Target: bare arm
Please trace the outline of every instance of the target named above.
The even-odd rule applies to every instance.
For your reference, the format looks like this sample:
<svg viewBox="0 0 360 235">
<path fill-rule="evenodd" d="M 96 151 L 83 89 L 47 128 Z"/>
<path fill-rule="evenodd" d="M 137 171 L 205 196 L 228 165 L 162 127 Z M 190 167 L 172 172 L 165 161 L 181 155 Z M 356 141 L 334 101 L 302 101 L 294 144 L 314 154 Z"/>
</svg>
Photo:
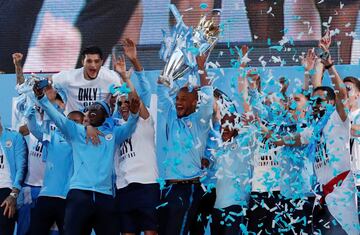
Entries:
<svg viewBox="0 0 360 235">
<path fill-rule="evenodd" d="M 238 80 L 238 91 L 243 102 L 243 107 L 245 112 L 249 112 L 251 111 L 249 98 L 248 91 L 248 84 L 245 68 L 247 66 L 246 62 L 242 62 L 240 66 L 240 68 Z M 245 45 L 241 48 L 243 56 L 247 55 L 248 49 L 249 48 Z"/>
<path fill-rule="evenodd" d="M 307 91 L 309 90 L 309 88 L 311 80 L 311 76 L 310 72 L 314 70 L 315 65 L 316 61 L 316 55 L 314 49 L 314 48 L 308 50 L 306 55 L 302 60 L 302 65 L 303 65 L 305 70 L 304 75 L 304 80 L 303 89 Z"/>
<path fill-rule="evenodd" d="M 206 67 L 206 61 L 208 57 L 208 54 L 206 53 L 203 54 L 198 56 L 197 55 L 196 59 L 199 71 L 200 81 L 201 86 L 209 86 L 210 84 L 210 79 L 207 78 Z"/>
<path fill-rule="evenodd" d="M 314 74 L 312 82 L 313 88 L 315 88 L 322 85 L 322 81 L 324 70 L 325 68 L 323 62 L 322 64 L 320 59 L 318 59 L 317 61 L 316 59 L 315 70 L 315 74 Z M 321 39 L 319 43 L 319 47 L 324 51 L 329 51 L 329 46 L 330 48 L 331 42 L 330 32 L 329 29 Z"/>
<path fill-rule="evenodd" d="M 12 53 L 13 62 L 15 67 L 15 71 L 17 80 L 17 84 L 20 85 L 24 83 L 25 81 L 24 77 L 23 72 L 22 64 L 23 54 L 19 53 L 14 53 L 13 55 Z"/>
<path fill-rule="evenodd" d="M 117 59 L 113 58 L 114 64 L 114 69 L 119 73 L 121 77 L 123 82 L 125 82 L 132 92 L 136 94 L 137 97 L 137 93 L 135 88 L 133 84 L 130 79 L 131 72 L 126 70 L 126 65 L 125 58 L 126 57 L 122 56 L 116 60 Z M 150 117 L 150 114 L 147 108 L 142 101 L 141 103 L 140 106 L 139 116 L 144 119 L 146 120 L 147 119 Z"/>
<path fill-rule="evenodd" d="M 345 85 L 336 70 L 330 57 L 329 60 L 324 64 L 327 66 L 331 66 L 328 70 L 329 73 L 333 84 L 336 96 L 336 109 L 342 121 L 346 121 L 348 114 L 347 115 L 348 105 L 348 98 L 347 91 Z M 330 63 L 332 64 L 327 64 Z"/>
</svg>

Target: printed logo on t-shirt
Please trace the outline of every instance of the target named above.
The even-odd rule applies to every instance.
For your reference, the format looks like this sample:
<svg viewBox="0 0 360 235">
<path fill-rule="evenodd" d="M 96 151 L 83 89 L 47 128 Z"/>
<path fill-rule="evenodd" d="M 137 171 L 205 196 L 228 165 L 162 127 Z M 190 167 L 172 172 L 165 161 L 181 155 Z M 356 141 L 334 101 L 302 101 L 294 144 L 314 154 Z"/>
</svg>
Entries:
<svg viewBox="0 0 360 235">
<path fill-rule="evenodd" d="M 97 101 L 97 97 L 99 96 L 98 91 L 100 89 L 96 88 L 79 88 L 78 93 L 78 101 L 82 102 L 84 107 L 85 108 L 89 106 L 95 102 Z"/>
<path fill-rule="evenodd" d="M 5 169 L 4 156 L 5 155 L 0 155 L 0 169 Z"/>
<path fill-rule="evenodd" d="M 43 145 L 39 140 L 36 145 L 34 147 L 30 152 L 30 156 L 33 157 L 40 158 L 42 157 Z"/>
<path fill-rule="evenodd" d="M 278 161 L 277 161 L 274 159 L 277 153 L 277 150 L 275 145 L 270 143 L 265 140 L 263 140 L 260 147 L 261 147 L 261 155 L 258 164 L 258 166 L 277 166 L 279 165 Z M 266 153 L 268 154 L 265 154 Z"/>
<path fill-rule="evenodd" d="M 319 169 L 329 164 L 329 157 L 326 151 L 326 143 L 320 142 L 319 142 L 316 147 L 316 152 L 314 168 L 317 169 Z"/>
<path fill-rule="evenodd" d="M 134 151 L 133 152 L 133 147 L 131 139 L 131 137 L 123 142 L 121 146 L 120 157 L 120 161 L 122 161 L 126 159 L 135 157 L 136 155 Z"/>
</svg>

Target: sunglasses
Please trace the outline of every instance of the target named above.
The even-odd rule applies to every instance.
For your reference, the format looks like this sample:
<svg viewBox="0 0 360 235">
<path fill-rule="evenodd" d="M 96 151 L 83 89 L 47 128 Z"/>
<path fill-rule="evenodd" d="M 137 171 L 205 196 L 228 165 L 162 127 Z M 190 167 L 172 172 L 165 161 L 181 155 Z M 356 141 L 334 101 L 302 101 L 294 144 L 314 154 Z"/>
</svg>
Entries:
<svg viewBox="0 0 360 235">
<path fill-rule="evenodd" d="M 122 104 L 126 104 L 129 105 L 130 103 L 127 99 L 126 101 L 122 102 L 124 101 L 118 101 L 118 106 L 122 106 Z"/>
</svg>

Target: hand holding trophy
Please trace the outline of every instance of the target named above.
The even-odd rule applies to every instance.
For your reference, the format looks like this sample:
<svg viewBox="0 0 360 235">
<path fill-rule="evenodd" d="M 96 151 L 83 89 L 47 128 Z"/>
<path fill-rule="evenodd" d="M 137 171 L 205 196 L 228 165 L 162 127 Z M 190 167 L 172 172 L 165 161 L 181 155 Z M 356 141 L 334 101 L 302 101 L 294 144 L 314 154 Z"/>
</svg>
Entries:
<svg viewBox="0 0 360 235">
<path fill-rule="evenodd" d="M 220 33 L 219 26 L 215 24 L 213 20 L 207 20 L 205 15 L 200 20 L 198 26 L 194 28 L 186 26 L 183 21 L 180 14 L 174 5 L 170 5 L 170 9 L 176 20 L 177 24 L 172 31 L 171 36 L 167 36 L 163 31 L 164 37 L 160 53 L 160 58 L 166 62 L 166 64 L 160 76 L 160 82 L 167 86 L 172 87 L 173 82 L 188 73 L 193 73 L 197 72 L 196 65 L 197 67 L 196 56 L 203 54 L 209 55 L 211 51 L 214 47 L 218 40 L 219 34 Z"/>
</svg>

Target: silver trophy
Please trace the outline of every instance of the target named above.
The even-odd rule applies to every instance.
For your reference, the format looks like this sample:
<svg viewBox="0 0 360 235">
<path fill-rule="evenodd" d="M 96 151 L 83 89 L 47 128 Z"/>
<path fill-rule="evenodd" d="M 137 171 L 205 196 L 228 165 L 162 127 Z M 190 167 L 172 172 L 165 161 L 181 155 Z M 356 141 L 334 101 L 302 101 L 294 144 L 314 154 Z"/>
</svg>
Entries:
<svg viewBox="0 0 360 235">
<path fill-rule="evenodd" d="M 193 28 L 185 25 L 180 14 L 173 3 L 170 8 L 175 18 L 177 23 L 170 36 L 167 37 L 163 31 L 164 37 L 160 53 L 160 58 L 166 62 L 166 64 L 160 76 L 160 81 L 165 85 L 172 87 L 173 81 L 174 81 L 182 77 L 186 74 L 193 71 L 196 67 L 196 56 L 200 54 L 208 53 L 208 56 L 218 40 L 219 34 L 219 26 L 214 24 L 213 20 L 207 20 L 205 15 L 202 17 L 197 27 Z"/>
</svg>

